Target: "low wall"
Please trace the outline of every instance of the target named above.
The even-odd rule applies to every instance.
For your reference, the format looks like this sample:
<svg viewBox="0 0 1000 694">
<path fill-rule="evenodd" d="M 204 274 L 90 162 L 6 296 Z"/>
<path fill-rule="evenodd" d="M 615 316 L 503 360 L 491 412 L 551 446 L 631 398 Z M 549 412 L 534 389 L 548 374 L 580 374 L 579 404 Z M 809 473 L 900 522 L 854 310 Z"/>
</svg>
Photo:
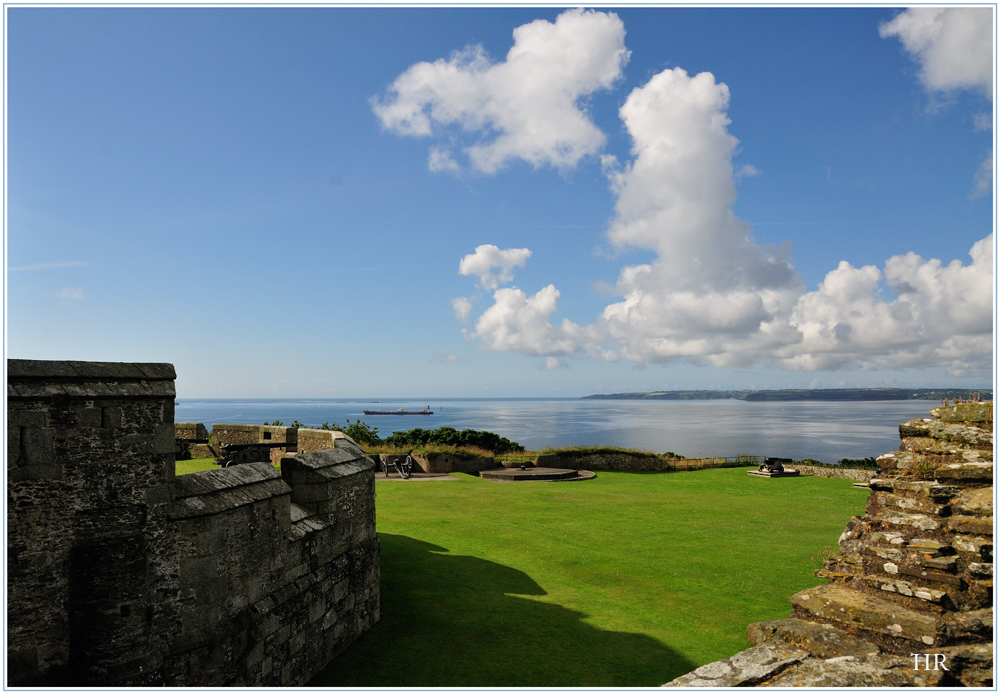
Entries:
<svg viewBox="0 0 1000 694">
<path fill-rule="evenodd" d="M 802 465 L 793 465 L 786 468 L 800 471 L 800 475 L 809 476 L 815 476 L 827 478 L 838 478 L 851 479 L 857 481 L 868 481 L 877 475 L 877 471 L 843 468 L 839 469 Z"/>
<path fill-rule="evenodd" d="M 493 457 L 483 457 L 467 458 L 448 453 L 427 453 L 422 455 L 412 454 L 413 463 L 423 472 L 443 474 L 458 472 L 475 475 L 482 471 L 496 468 L 498 466 Z"/>
<path fill-rule="evenodd" d="M 580 470 L 629 471 L 669 471 L 674 469 L 674 463 L 687 461 L 671 461 L 655 456 L 615 451 L 599 451 L 595 452 L 577 451 L 569 451 L 539 455 L 534 462 L 537 467 L 563 468 Z"/>
</svg>

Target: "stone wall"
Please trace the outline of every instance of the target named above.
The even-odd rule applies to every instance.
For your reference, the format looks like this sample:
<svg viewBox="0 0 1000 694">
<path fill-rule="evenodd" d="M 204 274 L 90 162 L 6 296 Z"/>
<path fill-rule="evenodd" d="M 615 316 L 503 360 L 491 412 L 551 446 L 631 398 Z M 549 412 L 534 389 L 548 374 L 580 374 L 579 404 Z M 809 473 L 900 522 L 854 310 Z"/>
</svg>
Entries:
<svg viewBox="0 0 1000 694">
<path fill-rule="evenodd" d="M 304 428 L 297 429 L 297 452 L 312 452 L 335 447 L 336 440 L 345 440 L 351 443 L 356 443 L 345 432 L 338 431 Z"/>
<path fill-rule="evenodd" d="M 279 426 L 231 424 L 213 424 L 211 439 L 213 446 L 216 450 L 220 450 L 223 445 L 234 443 L 289 443 L 289 448 L 272 448 L 270 452 L 272 464 L 277 464 L 287 452 L 296 452 L 297 434 L 297 428 Z"/>
<path fill-rule="evenodd" d="M 808 476 L 814 476 L 828 478 L 835 478 L 850 479 L 858 481 L 868 481 L 878 474 L 873 470 L 867 470 L 844 468 L 830 468 L 795 464 L 786 469 L 799 471 L 801 475 Z"/>
<path fill-rule="evenodd" d="M 416 467 L 421 471 L 426 473 L 445 474 L 453 472 L 458 472 L 475 475 L 482 471 L 498 467 L 493 457 L 465 457 L 447 453 L 412 454 L 412 459 Z"/>
<path fill-rule="evenodd" d="M 632 471 L 669 471 L 674 469 L 674 462 L 681 463 L 687 461 L 669 461 L 654 455 L 646 455 L 621 451 L 610 450 L 590 451 L 565 451 L 549 454 L 540 454 L 535 461 L 536 467 L 560 468 L 581 470 Z"/>
<path fill-rule="evenodd" d="M 285 458 L 280 474 L 265 462 L 174 477 L 173 367 L 167 364 L 121 364 L 8 360 L 8 686 L 300 686 L 379 618 L 379 553 L 375 527 L 373 463 L 350 440 L 336 440 L 336 448 Z"/>
<path fill-rule="evenodd" d="M 940 686 L 993 686 L 993 412 L 992 403 L 973 403 L 933 409 L 931 419 L 915 419 L 900 425 L 901 449 L 879 457 L 880 475 L 872 480 L 865 516 L 851 518 L 839 541 L 839 553 L 815 574 L 830 583 L 801 591 L 790 599 L 794 610 L 788 619 L 749 625 L 747 633 L 753 647 L 725 660 L 706 665 L 666 685 L 686 687 L 769 686 L 859 687 Z"/>
<path fill-rule="evenodd" d="M 214 448 L 207 443 L 193 443 L 189 441 L 183 441 L 179 439 L 209 440 L 209 432 L 202 423 L 180 422 L 174 422 L 175 443 L 175 460 L 187 460 L 192 458 L 209 457 L 217 457 Z"/>
</svg>

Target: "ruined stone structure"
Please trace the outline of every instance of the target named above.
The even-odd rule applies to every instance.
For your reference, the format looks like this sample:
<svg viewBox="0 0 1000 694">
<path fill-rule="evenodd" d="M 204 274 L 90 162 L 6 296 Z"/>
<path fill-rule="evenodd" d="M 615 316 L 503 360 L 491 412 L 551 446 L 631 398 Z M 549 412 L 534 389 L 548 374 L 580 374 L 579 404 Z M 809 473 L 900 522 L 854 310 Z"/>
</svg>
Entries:
<svg viewBox="0 0 1000 694">
<path fill-rule="evenodd" d="M 880 456 L 881 475 L 871 480 L 866 515 L 851 519 L 840 539 L 838 556 L 830 558 L 817 574 L 830 582 L 792 595 L 793 614 L 787 619 L 750 625 L 746 631 L 753 647 L 722 661 L 710 663 L 665 685 L 688 687 L 765 686 L 868 687 L 993 685 L 993 403 L 973 403 L 933 409 L 933 419 L 916 419 L 900 425 L 902 444 L 899 451 Z"/>
<path fill-rule="evenodd" d="M 304 684 L 379 617 L 379 547 L 375 531 L 373 462 L 348 439 L 335 441 L 336 447 L 284 459 L 281 474 L 264 462 L 174 477 L 174 368 L 168 364 L 126 364 L 8 360 L 8 464 L 7 684 L 11 686 L 292 686 Z"/>
</svg>

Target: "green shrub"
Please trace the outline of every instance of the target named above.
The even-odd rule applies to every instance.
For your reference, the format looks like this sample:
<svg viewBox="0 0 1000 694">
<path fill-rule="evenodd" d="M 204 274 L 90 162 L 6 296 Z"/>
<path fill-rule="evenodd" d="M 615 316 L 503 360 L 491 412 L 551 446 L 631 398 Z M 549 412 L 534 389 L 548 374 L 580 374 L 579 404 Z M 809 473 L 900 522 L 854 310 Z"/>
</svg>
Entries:
<svg viewBox="0 0 1000 694">
<path fill-rule="evenodd" d="M 386 445 L 400 447 L 412 447 L 433 445 L 480 449 L 495 454 L 500 454 L 516 451 L 525 451 L 524 447 L 519 444 L 491 432 L 466 429 L 459 432 L 454 428 L 445 426 L 434 430 L 426 430 L 417 428 L 404 432 L 396 432 L 382 441 Z"/>
</svg>

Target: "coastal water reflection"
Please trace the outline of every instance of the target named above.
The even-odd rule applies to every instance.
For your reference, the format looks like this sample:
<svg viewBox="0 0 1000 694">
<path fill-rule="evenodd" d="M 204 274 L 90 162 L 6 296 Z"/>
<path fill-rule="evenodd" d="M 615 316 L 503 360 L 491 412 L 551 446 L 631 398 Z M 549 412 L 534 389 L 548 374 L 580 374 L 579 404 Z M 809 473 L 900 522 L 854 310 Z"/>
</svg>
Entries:
<svg viewBox="0 0 1000 694">
<path fill-rule="evenodd" d="M 878 455 L 899 447 L 898 425 L 905 420 L 927 416 L 935 401 L 829 402 L 746 402 L 731 400 L 684 401 L 647 401 L 556 399 L 461 399 L 430 401 L 403 400 L 374 403 L 361 400 L 207 400 L 181 399 L 176 408 L 175 421 L 256 424 L 277 419 L 288 425 L 295 419 L 307 425 L 362 419 L 385 436 L 394 431 L 445 426 L 491 431 L 520 443 L 532 450 L 573 445 L 613 445 L 661 452 L 672 451 L 685 456 L 732 456 L 743 453 L 800 459 L 808 457 L 827 462 Z M 364 416 L 363 409 L 419 409 L 427 403 L 436 414 L 429 416 Z"/>
</svg>

